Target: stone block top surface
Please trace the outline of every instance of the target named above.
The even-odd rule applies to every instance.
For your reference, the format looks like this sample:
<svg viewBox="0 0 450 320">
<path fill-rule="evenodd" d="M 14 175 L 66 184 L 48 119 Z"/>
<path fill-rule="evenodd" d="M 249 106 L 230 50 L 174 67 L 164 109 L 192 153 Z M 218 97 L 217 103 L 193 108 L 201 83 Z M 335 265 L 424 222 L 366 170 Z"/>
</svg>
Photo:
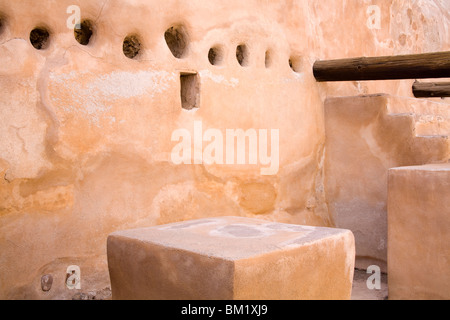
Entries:
<svg viewBox="0 0 450 320">
<path fill-rule="evenodd" d="M 111 234 L 112 237 L 122 237 L 130 239 L 159 245 L 180 250 L 184 250 L 227 260 L 240 260 L 276 251 L 294 249 L 298 247 L 326 239 L 342 237 L 344 233 L 349 233 L 349 230 L 330 228 L 294 225 L 242 217 L 215 217 L 146 228 L 120 231 Z"/>
<path fill-rule="evenodd" d="M 437 164 L 430 164 L 413 166 L 409 166 L 393 168 L 389 169 L 392 171 L 450 171 L 450 163 L 439 163 Z"/>
</svg>

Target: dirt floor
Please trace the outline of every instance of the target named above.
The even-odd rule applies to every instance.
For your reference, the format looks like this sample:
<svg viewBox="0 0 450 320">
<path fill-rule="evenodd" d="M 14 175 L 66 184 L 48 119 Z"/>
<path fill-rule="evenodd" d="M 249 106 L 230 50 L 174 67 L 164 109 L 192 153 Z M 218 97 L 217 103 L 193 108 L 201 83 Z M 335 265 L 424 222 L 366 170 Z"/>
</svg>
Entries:
<svg viewBox="0 0 450 320">
<path fill-rule="evenodd" d="M 388 296 L 387 275 L 385 274 L 381 274 L 381 289 L 379 290 L 376 289 L 370 290 L 367 285 L 367 281 L 371 274 L 367 274 L 365 270 L 361 270 L 355 269 L 353 287 L 352 296 L 351 300 L 387 300 Z"/>
</svg>

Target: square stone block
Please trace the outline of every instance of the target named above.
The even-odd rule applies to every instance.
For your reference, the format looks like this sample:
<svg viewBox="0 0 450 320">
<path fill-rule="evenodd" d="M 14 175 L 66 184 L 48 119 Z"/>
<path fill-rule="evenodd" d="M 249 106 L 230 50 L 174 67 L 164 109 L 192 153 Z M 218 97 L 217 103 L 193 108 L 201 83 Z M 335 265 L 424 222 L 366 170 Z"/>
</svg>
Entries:
<svg viewBox="0 0 450 320">
<path fill-rule="evenodd" d="M 450 163 L 408 167 L 394 168 L 389 171 L 388 222 L 388 279 L 389 299 L 396 300 L 430 300 L 438 299 L 446 300 L 450 299 Z"/>
<path fill-rule="evenodd" d="M 147 228 L 115 232 L 108 237 L 107 251 L 113 299 L 120 300 L 134 299 L 132 300 L 244 300 L 351 299 L 355 254 L 354 235 L 348 230 L 285 224 L 255 219 L 239 217 L 217 217 L 183 222 Z"/>
</svg>

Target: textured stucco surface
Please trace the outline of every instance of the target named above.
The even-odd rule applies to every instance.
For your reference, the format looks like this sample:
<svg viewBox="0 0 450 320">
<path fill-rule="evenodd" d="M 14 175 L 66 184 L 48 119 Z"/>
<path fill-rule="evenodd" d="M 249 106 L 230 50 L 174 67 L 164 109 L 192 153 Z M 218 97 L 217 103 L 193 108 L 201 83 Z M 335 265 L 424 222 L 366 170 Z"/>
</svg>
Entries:
<svg viewBox="0 0 450 320">
<path fill-rule="evenodd" d="M 420 299 L 441 300 L 448 300 L 450 296 L 450 276 L 449 272 L 450 266 L 450 164 L 429 165 L 394 168 L 389 171 L 388 231 L 388 273 L 389 299 L 396 300 L 416 300 Z"/>
<path fill-rule="evenodd" d="M 378 0 L 382 27 L 374 29 L 367 28 L 367 9 L 374 1 L 306 1 L 230 1 L 90 0 L 20 1 L 0 0 L 0 138 L 0 298 L 61 299 L 90 291 L 99 291 L 109 287 L 106 254 L 106 238 L 114 231 L 214 216 L 243 216 L 296 224 L 330 227 L 336 226 L 327 198 L 325 183 L 326 136 L 323 107 L 326 97 L 378 93 L 410 97 L 412 80 L 380 82 L 316 83 L 311 71 L 314 60 L 450 50 L 449 1 Z M 261 175 L 263 165 L 173 164 L 171 153 L 176 144 L 170 137 L 176 129 L 185 129 L 194 137 L 196 122 L 201 122 L 204 131 L 214 129 L 224 134 L 227 129 L 279 130 L 279 169 L 274 175 Z M 94 33 L 88 45 L 84 47 L 75 40 L 73 29 L 67 28 L 67 8 L 72 5 L 80 6 L 81 18 L 93 21 Z M 188 111 L 181 108 L 180 75 L 197 72 L 200 91 L 199 108 Z M 171 26 L 183 26 L 188 36 L 187 50 L 180 59 L 173 56 L 166 43 L 164 34 Z M 82 291 L 68 290 L 64 284 L 69 265 L 79 265 L 82 271 Z M 48 47 L 38 51 L 30 44 L 30 31 L 37 27 L 46 27 L 50 34 Z M 123 41 L 129 34 L 138 34 L 142 50 L 134 60 L 123 55 Z M 220 64 L 211 65 L 207 55 L 212 46 L 223 48 Z M 242 67 L 236 59 L 236 47 L 243 44 L 248 48 L 248 59 Z M 47 292 L 41 290 L 41 276 L 53 274 L 53 288 Z"/>
<path fill-rule="evenodd" d="M 450 110 L 446 104 L 387 95 L 367 95 L 369 96 L 329 98 L 325 103 L 326 148 L 325 169 L 325 187 L 329 212 L 335 226 L 352 230 L 356 237 L 357 267 L 366 268 L 374 263 L 387 272 L 388 222 L 387 202 L 388 198 L 388 169 L 395 167 L 445 162 L 450 158 L 450 142 L 448 138 L 450 130 L 441 124 L 449 124 Z"/>
</svg>

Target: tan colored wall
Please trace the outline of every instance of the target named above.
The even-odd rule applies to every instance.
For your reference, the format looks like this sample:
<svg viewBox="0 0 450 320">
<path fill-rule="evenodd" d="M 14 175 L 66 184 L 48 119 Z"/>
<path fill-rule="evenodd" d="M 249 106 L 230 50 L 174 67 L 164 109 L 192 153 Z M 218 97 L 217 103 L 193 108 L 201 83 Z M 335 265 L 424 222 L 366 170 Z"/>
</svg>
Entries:
<svg viewBox="0 0 450 320">
<path fill-rule="evenodd" d="M 442 103 L 383 95 L 371 95 L 367 96 L 330 98 L 325 103 L 326 150 L 325 165 L 325 187 L 329 212 L 335 226 L 352 230 L 356 238 L 357 267 L 366 268 L 374 263 L 387 273 L 388 221 L 387 203 L 388 195 L 388 170 L 394 167 L 441 162 L 446 162 L 450 157 L 450 142 L 448 138 L 450 131 L 444 125 L 450 123 L 450 116 L 448 105 Z"/>
<path fill-rule="evenodd" d="M 37 8 L 32 1 L 0 1 L 0 10 L 7 16 L 5 32 L 2 36 L 2 75 L 1 142 L 1 223 L 0 238 L 2 277 L 0 295 L 7 298 L 41 298 L 70 297 L 74 294 L 63 286 L 67 265 L 81 265 L 83 290 L 100 290 L 108 285 L 106 262 L 106 236 L 113 231 L 209 216 L 262 214 L 268 219 L 305 224 L 330 225 L 320 189 L 321 169 L 319 165 L 323 150 L 324 136 L 320 97 L 307 62 L 295 74 L 287 64 L 292 51 L 287 33 L 289 29 L 278 22 L 276 16 L 286 9 L 275 3 L 256 7 L 256 2 L 213 2 L 205 6 L 205 2 L 177 1 L 107 2 L 79 1 L 82 17 L 94 20 L 96 31 L 89 45 L 83 47 L 75 41 L 73 31 L 66 28 L 66 9 L 74 1 L 44 2 Z M 177 143 L 170 140 L 176 129 L 187 129 L 193 134 L 195 121 L 201 121 L 204 129 L 214 128 L 225 134 L 226 129 L 278 129 L 280 140 L 280 167 L 277 175 L 261 176 L 261 166 L 223 165 L 173 165 L 170 153 Z M 186 111 L 180 107 L 180 72 L 197 71 L 201 80 L 200 110 Z M 188 32 L 190 40 L 188 52 L 181 60 L 173 57 L 164 40 L 164 32 L 174 24 L 183 24 Z M 137 60 L 130 60 L 122 54 L 122 42 L 127 34 L 137 32 L 142 38 L 143 53 Z M 29 32 L 43 22 L 51 32 L 49 48 L 38 51 L 28 42 Z M 218 44 L 225 48 L 223 66 L 212 66 L 208 60 L 208 49 Z M 235 57 L 236 46 L 246 42 L 250 53 L 248 66 L 241 68 Z M 45 274 L 54 274 L 54 288 L 47 295 L 40 290 L 40 277 Z M 265 68 L 264 57 L 267 49 L 273 50 L 273 62 L 270 68 Z"/>
<path fill-rule="evenodd" d="M 352 56 L 443 50 L 449 48 L 449 32 L 442 21 L 448 21 L 448 4 L 434 1 L 420 7 L 409 1 L 377 1 L 382 10 L 382 30 L 369 30 L 366 26 L 368 1 L 220 1 L 103 1 L 40 1 L 38 6 L 32 0 L 16 1 L 0 0 L 0 13 L 4 22 L 0 34 L 0 137 L 0 253 L 0 298 L 71 298 L 74 293 L 63 286 L 67 265 L 81 265 L 83 291 L 100 290 L 109 285 L 106 262 L 106 236 L 113 231 L 209 216 L 231 215 L 256 216 L 282 222 L 327 226 L 333 225 L 327 206 L 323 182 L 324 145 L 325 141 L 323 103 L 326 96 L 378 91 L 409 96 L 410 82 L 378 83 L 316 84 L 311 70 L 314 60 Z M 260 166 L 174 165 L 170 160 L 172 131 L 183 128 L 193 131 L 194 121 L 202 121 L 203 128 L 228 129 L 278 129 L 280 138 L 279 172 L 272 176 L 261 176 Z M 94 21 L 95 33 L 89 46 L 79 45 L 66 25 L 69 15 L 65 12 L 69 5 L 79 5 L 83 17 Z M 201 80 L 200 110 L 182 111 L 180 97 L 180 72 L 197 71 Z M 174 24 L 184 24 L 191 39 L 186 57 L 175 59 L 164 42 L 164 31 Z M 134 61 L 122 55 L 122 41 L 129 33 L 138 33 L 142 41 L 142 54 Z M 50 46 L 44 50 L 34 50 L 29 41 L 30 30 L 42 24 L 51 31 Z M 208 61 L 208 50 L 218 44 L 225 48 L 223 66 L 212 66 Z M 249 65 L 242 68 L 235 59 L 235 47 L 246 42 L 250 53 Z M 41 292 L 40 281 L 43 274 L 54 274 L 54 288 L 48 293 Z M 266 69 L 263 59 L 267 50 L 271 51 L 272 65 Z M 290 70 L 288 60 L 295 61 L 297 72 Z M 440 36 L 431 36 L 437 28 Z"/>
<path fill-rule="evenodd" d="M 449 194 L 450 184 L 450 164 L 441 164 L 396 168 L 389 170 L 388 230 L 388 272 L 389 298 L 393 300 L 417 299 L 446 300 L 450 299 L 450 275 L 448 271 L 450 267 L 450 198 Z"/>
</svg>

